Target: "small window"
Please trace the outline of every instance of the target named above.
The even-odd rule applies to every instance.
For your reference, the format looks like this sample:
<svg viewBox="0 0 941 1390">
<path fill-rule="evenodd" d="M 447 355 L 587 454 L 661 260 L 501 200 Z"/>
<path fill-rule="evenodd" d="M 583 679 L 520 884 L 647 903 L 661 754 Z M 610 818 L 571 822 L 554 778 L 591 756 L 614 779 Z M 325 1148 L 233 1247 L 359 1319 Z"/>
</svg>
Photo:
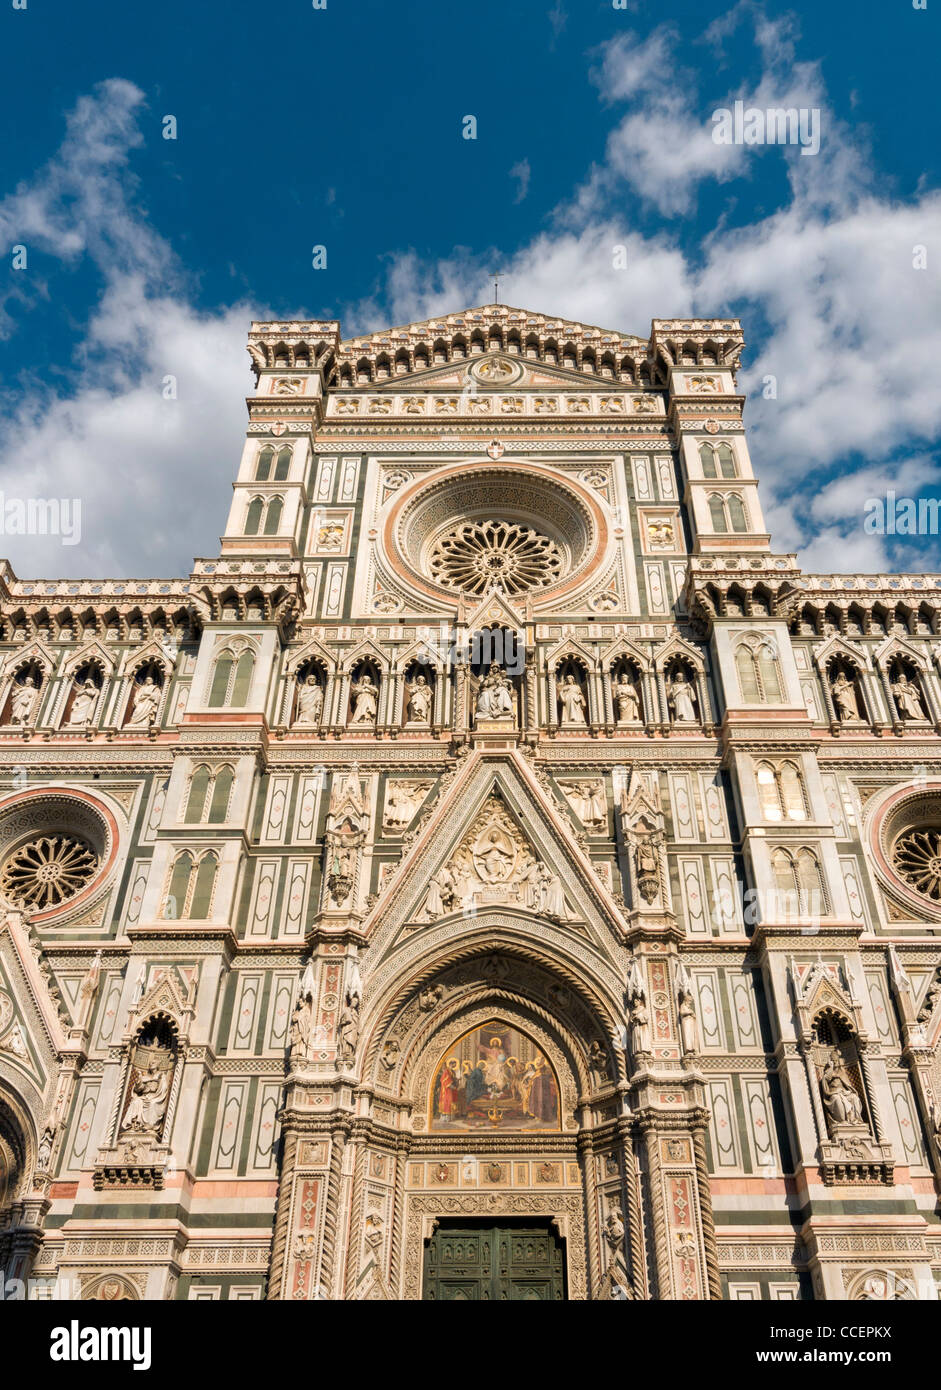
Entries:
<svg viewBox="0 0 941 1390">
<path fill-rule="evenodd" d="M 226 703 L 234 665 L 234 659 L 231 652 L 223 652 L 217 659 L 214 669 L 208 704 L 210 708 L 222 708 Z"/>
<path fill-rule="evenodd" d="M 699 447 L 700 459 L 704 477 L 709 478 L 717 478 L 717 471 L 715 453 L 712 445 L 704 441 Z"/>
<path fill-rule="evenodd" d="M 274 477 L 274 482 L 281 482 L 287 480 L 289 472 L 292 455 L 292 449 L 289 447 L 283 447 L 278 451 Z"/>
<path fill-rule="evenodd" d="M 739 495 L 733 494 L 728 497 L 728 509 L 732 531 L 738 533 L 747 531 L 747 520 L 743 503 Z"/>
<path fill-rule="evenodd" d="M 279 497 L 273 497 L 269 503 L 264 524 L 264 535 L 269 536 L 278 534 L 283 508 L 283 500 Z"/>
<path fill-rule="evenodd" d="M 724 478 L 734 478 L 737 476 L 733 453 L 731 448 L 727 443 L 723 443 L 718 446 L 717 450 L 721 475 Z"/>
<path fill-rule="evenodd" d="M 233 770 L 227 766 L 223 766 L 216 774 L 212 789 L 208 818 L 209 823 L 221 823 L 226 821 L 234 778 Z"/>
<path fill-rule="evenodd" d="M 247 510 L 244 533 L 248 535 L 258 535 L 264 506 L 263 498 L 255 496 L 251 501 Z"/>
<path fill-rule="evenodd" d="M 210 769 L 204 765 L 200 765 L 194 772 L 191 779 L 189 793 L 184 818 L 186 822 L 201 822 L 204 815 L 210 780 Z"/>
<path fill-rule="evenodd" d="M 274 456 L 274 450 L 272 446 L 265 446 L 259 453 L 257 461 L 255 479 L 260 482 L 266 482 L 269 480 Z"/>
<path fill-rule="evenodd" d="M 243 707 L 247 702 L 251 684 L 254 667 L 254 654 L 249 648 L 241 653 L 236 664 L 231 703 L 233 707 Z"/>
<path fill-rule="evenodd" d="M 717 533 L 728 533 L 728 524 L 722 498 L 717 495 L 712 495 L 709 500 L 709 508 L 713 531 Z"/>
</svg>

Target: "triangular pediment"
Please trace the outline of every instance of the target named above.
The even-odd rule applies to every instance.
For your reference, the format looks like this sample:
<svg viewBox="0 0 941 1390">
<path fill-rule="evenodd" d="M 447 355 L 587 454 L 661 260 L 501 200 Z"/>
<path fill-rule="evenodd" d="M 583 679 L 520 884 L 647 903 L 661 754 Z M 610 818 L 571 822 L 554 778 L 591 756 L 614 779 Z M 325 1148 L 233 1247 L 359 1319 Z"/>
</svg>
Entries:
<svg viewBox="0 0 941 1390">
<path fill-rule="evenodd" d="M 371 352 L 381 347 L 393 352 L 415 334 L 426 338 L 432 343 L 436 338 L 447 338 L 460 329 L 470 338 L 475 330 L 482 331 L 496 325 L 523 333 L 551 334 L 561 343 L 577 336 L 596 335 L 599 343 L 609 346 L 646 347 L 647 339 L 619 331 L 504 304 L 493 303 L 473 307 L 352 338 L 340 343 L 343 350 Z"/>
<path fill-rule="evenodd" d="M 541 785 L 519 754 L 472 753 L 454 782 L 436 804 L 373 907 L 363 929 L 374 940 L 376 960 L 402 936 L 438 930 L 438 924 L 474 922 L 491 913 L 516 915 L 537 932 L 542 921 L 597 942 L 620 938 L 625 926 L 620 910 L 573 835 L 570 816 Z"/>
<path fill-rule="evenodd" d="M 484 629 L 496 626 L 505 627 L 515 631 L 521 630 L 526 620 L 525 612 L 515 607 L 499 587 L 495 586 L 478 604 L 476 608 L 467 611 L 465 619 L 470 630 Z"/>
</svg>

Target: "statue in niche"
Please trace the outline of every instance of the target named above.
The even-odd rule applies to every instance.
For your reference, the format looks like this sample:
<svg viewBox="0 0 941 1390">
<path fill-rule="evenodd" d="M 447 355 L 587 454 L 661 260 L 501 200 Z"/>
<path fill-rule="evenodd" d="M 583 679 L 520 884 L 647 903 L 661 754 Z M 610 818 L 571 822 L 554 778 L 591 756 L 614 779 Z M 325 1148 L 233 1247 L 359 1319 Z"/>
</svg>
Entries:
<svg viewBox="0 0 941 1390">
<path fill-rule="evenodd" d="M 359 1034 L 359 1024 L 360 998 L 358 991 L 352 988 L 347 991 L 344 1006 L 340 1014 L 337 1027 L 337 1041 L 338 1057 L 343 1064 L 350 1065 L 354 1062 Z"/>
<path fill-rule="evenodd" d="M 638 889 L 649 906 L 654 902 L 660 891 L 660 860 L 656 845 L 651 836 L 646 836 L 638 839 L 635 845 L 635 864 Z"/>
<path fill-rule="evenodd" d="M 338 907 L 342 907 L 348 899 L 352 891 L 355 873 L 355 858 L 353 849 L 338 843 L 331 846 L 329 852 L 329 865 L 327 883 L 328 891 L 333 902 Z"/>
<path fill-rule="evenodd" d="M 831 1119 L 838 1125 L 859 1125 L 863 1123 L 863 1113 L 862 1100 L 854 1084 L 839 1048 L 833 1047 L 825 1064 L 821 1078 L 821 1088 L 824 1106 Z"/>
<path fill-rule="evenodd" d="M 639 961 L 636 957 L 632 959 L 627 982 L 628 1021 L 631 1050 L 635 1057 L 650 1051 L 649 1032 L 649 1016 L 643 970 Z"/>
<path fill-rule="evenodd" d="M 681 668 L 676 673 L 673 679 L 667 686 L 668 703 L 676 723 L 691 723 L 697 721 L 695 691 L 687 679 L 685 672 Z"/>
<path fill-rule="evenodd" d="M 352 685 L 353 709 L 349 723 L 351 727 L 374 723 L 377 717 L 379 689 L 370 678 L 369 673 L 365 671 L 359 682 Z"/>
<path fill-rule="evenodd" d="M 535 865 L 534 910 L 540 914 L 560 921 L 565 920 L 566 916 L 564 897 L 560 881 L 542 862 Z"/>
<path fill-rule="evenodd" d="M 408 697 L 406 707 L 406 718 L 408 724 L 428 725 L 431 720 L 433 693 L 424 674 L 418 674 L 414 681 L 406 685 L 406 692 Z"/>
<path fill-rule="evenodd" d="M 585 708 L 586 704 L 584 693 L 570 672 L 558 687 L 557 696 L 562 712 L 561 724 L 585 726 L 586 722 Z"/>
<path fill-rule="evenodd" d="M 475 713 L 477 721 L 484 720 L 499 720 L 504 721 L 513 717 L 513 703 L 511 683 L 503 668 L 494 660 L 490 665 L 486 677 L 480 682 L 476 695 Z"/>
<path fill-rule="evenodd" d="M 613 695 L 617 712 L 617 723 L 622 724 L 640 722 L 640 699 L 636 688 L 626 673 L 622 673 L 618 681 L 613 687 Z"/>
<path fill-rule="evenodd" d="M 924 720 L 925 716 L 920 691 L 916 683 L 912 681 L 906 676 L 904 671 L 900 671 L 897 678 L 891 685 L 891 689 L 899 715 L 902 720 Z"/>
<path fill-rule="evenodd" d="M 841 721 L 860 722 L 861 718 L 856 690 L 854 682 L 848 679 L 844 671 L 840 670 L 831 683 L 831 691 L 835 707 Z"/>
<path fill-rule="evenodd" d="M 75 692 L 71 709 L 67 723 L 69 727 L 84 727 L 90 724 L 94 717 L 98 702 L 100 691 L 91 677 L 87 677 L 82 681 L 75 680 Z"/>
<path fill-rule="evenodd" d="M 33 676 L 27 674 L 22 683 L 14 682 L 12 689 L 11 704 L 11 724 L 26 726 L 32 723 L 39 696 L 39 691 Z"/>
<path fill-rule="evenodd" d="M 294 721 L 296 725 L 316 727 L 320 724 L 323 709 L 324 697 L 323 689 L 314 674 L 308 674 L 302 683 L 298 685 L 297 704 L 297 713 Z"/>
<path fill-rule="evenodd" d="M 165 1114 L 169 1093 L 173 1062 L 173 1055 L 169 1048 L 138 1046 L 135 1050 L 134 1066 L 129 1102 L 122 1121 L 120 1134 L 135 1133 L 157 1138 Z"/>
<path fill-rule="evenodd" d="M 155 724 L 162 696 L 162 689 L 149 673 L 135 689 L 133 709 L 127 723 L 128 728 L 150 728 Z"/>
</svg>

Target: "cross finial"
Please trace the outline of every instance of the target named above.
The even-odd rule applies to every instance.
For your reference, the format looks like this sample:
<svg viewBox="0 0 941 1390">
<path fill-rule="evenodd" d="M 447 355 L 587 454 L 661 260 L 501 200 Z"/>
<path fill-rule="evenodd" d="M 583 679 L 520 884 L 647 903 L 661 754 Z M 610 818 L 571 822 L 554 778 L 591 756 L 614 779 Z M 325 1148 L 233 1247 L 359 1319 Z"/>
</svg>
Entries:
<svg viewBox="0 0 941 1390">
<path fill-rule="evenodd" d="M 499 297 L 499 284 L 500 272 L 491 272 L 494 283 L 494 299 L 493 301 L 495 304 L 500 302 Z"/>
</svg>

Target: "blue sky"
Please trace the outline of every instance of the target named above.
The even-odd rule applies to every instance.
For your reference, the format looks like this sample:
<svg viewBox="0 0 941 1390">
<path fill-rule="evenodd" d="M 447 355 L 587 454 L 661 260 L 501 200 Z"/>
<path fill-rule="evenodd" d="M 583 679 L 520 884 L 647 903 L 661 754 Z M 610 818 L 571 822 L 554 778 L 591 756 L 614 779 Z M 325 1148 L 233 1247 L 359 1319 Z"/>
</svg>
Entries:
<svg viewBox="0 0 941 1390">
<path fill-rule="evenodd" d="M 774 543 L 816 570 L 939 569 L 938 537 L 879 537 L 863 532 L 865 499 L 885 493 L 938 495 L 941 218 L 936 130 L 938 3 L 917 11 L 909 0 L 784 6 L 632 3 L 626 10 L 588 0 L 463 6 L 348 0 L 184 4 L 28 3 L 0 11 L 0 100 L 5 126 L 0 235 L 7 267 L 14 244 L 28 247 L 28 269 L 8 272 L 0 308 L 0 364 L 8 390 L 0 414 L 0 486 L 5 496 L 82 497 L 82 542 L 0 534 L 0 546 L 21 576 L 185 574 L 194 554 L 215 554 L 244 433 L 243 397 L 251 383 L 244 343 L 250 316 L 340 317 L 344 336 L 490 300 L 489 269 L 501 267 L 505 301 L 645 335 L 652 316 L 739 314 L 749 343 L 743 375 L 754 459 Z M 758 106 L 798 105 L 821 111 L 820 155 L 773 147 L 720 147 L 711 140 L 711 113 L 739 98 Z M 327 245 L 327 270 L 311 269 L 312 245 Z M 178 399 L 162 399 L 164 374 L 178 377 Z M 462 117 L 477 116 L 477 140 L 462 139 Z M 613 246 L 628 247 L 627 269 L 613 269 Z M 161 138 L 166 114 L 178 121 L 176 141 Z M 927 269 L 913 268 L 914 247 L 926 247 Z M 776 399 L 761 397 L 766 375 L 777 381 Z"/>
</svg>

